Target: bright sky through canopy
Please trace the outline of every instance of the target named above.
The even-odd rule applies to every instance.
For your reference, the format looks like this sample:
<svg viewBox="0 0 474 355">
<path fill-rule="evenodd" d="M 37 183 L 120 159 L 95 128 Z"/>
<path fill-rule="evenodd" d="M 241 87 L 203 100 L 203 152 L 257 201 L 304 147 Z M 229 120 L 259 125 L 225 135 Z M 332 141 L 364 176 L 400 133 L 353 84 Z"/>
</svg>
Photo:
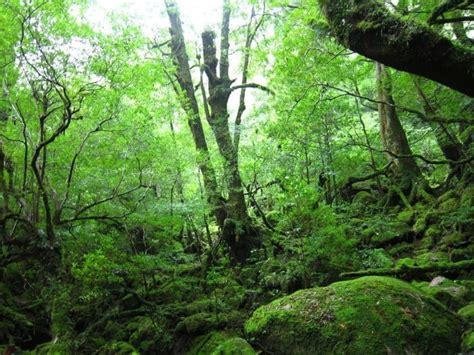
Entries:
<svg viewBox="0 0 474 355">
<path fill-rule="evenodd" d="M 124 14 L 136 24 L 140 26 L 145 34 L 152 37 L 158 28 L 168 27 L 168 20 L 164 8 L 164 0 L 94 0 L 92 5 L 88 13 L 88 17 L 91 22 L 98 25 L 102 30 L 107 31 L 108 21 L 103 20 L 110 14 Z M 213 27 L 219 23 L 222 4 L 222 0 L 176 0 L 179 6 L 184 27 L 195 33 L 200 33 L 208 27 Z"/>
</svg>

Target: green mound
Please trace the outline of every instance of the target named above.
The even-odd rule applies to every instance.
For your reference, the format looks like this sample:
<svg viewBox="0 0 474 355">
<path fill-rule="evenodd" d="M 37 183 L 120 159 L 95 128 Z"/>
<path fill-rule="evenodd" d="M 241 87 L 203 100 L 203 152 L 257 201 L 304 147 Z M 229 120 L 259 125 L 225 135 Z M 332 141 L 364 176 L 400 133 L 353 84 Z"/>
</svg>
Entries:
<svg viewBox="0 0 474 355">
<path fill-rule="evenodd" d="M 288 296 L 278 299 L 267 305 L 257 309 L 244 326 L 249 337 L 264 350 L 276 354 L 316 354 L 336 353 L 355 354 L 400 353 L 423 354 L 447 354 L 459 352 L 460 348 L 462 329 L 462 319 L 435 300 L 403 281 L 386 277 L 369 276 L 349 281 L 338 282 L 326 287 L 302 290 Z"/>
</svg>

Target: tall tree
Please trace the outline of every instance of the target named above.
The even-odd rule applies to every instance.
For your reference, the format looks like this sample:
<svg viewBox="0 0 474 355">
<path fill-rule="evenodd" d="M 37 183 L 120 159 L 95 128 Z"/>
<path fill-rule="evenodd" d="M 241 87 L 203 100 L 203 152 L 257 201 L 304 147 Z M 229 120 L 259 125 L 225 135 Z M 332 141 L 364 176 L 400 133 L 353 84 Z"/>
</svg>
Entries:
<svg viewBox="0 0 474 355">
<path fill-rule="evenodd" d="M 247 82 L 247 72 L 243 73 L 243 84 L 232 86 L 234 81 L 229 76 L 229 39 L 231 7 L 229 1 L 225 0 L 223 4 L 222 20 L 220 38 L 220 55 L 218 60 L 215 41 L 216 35 L 211 31 L 202 32 L 203 58 L 203 70 L 207 76 L 209 94 L 207 95 L 202 78 L 200 84 L 203 97 L 203 105 L 207 120 L 213 132 L 220 154 L 224 160 L 224 172 L 227 183 L 228 198 L 224 200 L 218 197 L 210 200 L 215 212 L 216 217 L 224 238 L 229 248 L 233 261 L 244 262 L 248 257 L 252 248 L 255 244 L 258 233 L 252 222 L 247 209 L 242 181 L 239 170 L 238 147 L 240 137 L 237 132 L 233 142 L 229 124 L 228 100 L 232 92 L 240 89 L 257 88 L 270 91 L 261 85 Z M 168 0 L 166 4 L 171 27 L 170 32 L 172 36 L 172 49 L 176 72 L 177 80 L 184 95 L 185 103 L 183 107 L 189 115 L 193 117 L 202 129 L 199 113 L 199 108 L 196 100 L 182 28 L 176 3 Z M 245 96 L 241 97 L 239 111 L 237 115 L 237 126 L 239 125 L 245 105 Z M 205 183 L 206 189 L 209 195 L 209 186 Z M 205 137 L 202 133 L 202 141 L 206 142 Z M 247 51 L 250 45 L 247 39 Z M 244 70 L 249 68 L 246 64 Z"/>
<path fill-rule="evenodd" d="M 180 99 L 181 105 L 188 117 L 188 124 L 192 133 L 194 144 L 198 154 L 198 165 L 203 177 L 204 184 L 206 195 L 218 224 L 222 228 L 224 224 L 225 216 L 222 204 L 222 199 L 219 193 L 215 173 L 210 157 L 208 146 L 203 128 L 189 64 L 189 59 L 187 51 L 178 7 L 175 1 L 171 0 L 165 2 L 170 25 L 171 45 L 173 60 L 176 70 L 176 79 L 180 87 L 175 87 L 175 91 Z"/>
</svg>

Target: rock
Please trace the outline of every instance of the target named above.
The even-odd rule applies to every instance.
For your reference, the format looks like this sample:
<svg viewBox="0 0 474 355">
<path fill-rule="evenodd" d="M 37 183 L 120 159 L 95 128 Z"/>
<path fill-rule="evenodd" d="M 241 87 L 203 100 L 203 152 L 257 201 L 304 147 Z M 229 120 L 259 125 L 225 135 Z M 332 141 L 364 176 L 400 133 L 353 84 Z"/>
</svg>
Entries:
<svg viewBox="0 0 474 355">
<path fill-rule="evenodd" d="M 218 331 L 207 334 L 196 339 L 187 353 L 187 355 L 255 355 L 257 354 L 248 342 L 237 335 L 233 333 L 222 331 Z"/>
<path fill-rule="evenodd" d="M 435 287 L 440 285 L 443 281 L 448 280 L 445 277 L 441 276 L 437 276 L 430 282 L 429 287 Z"/>
<path fill-rule="evenodd" d="M 201 312 L 202 313 L 197 313 L 190 316 L 186 317 L 178 323 L 176 327 L 176 331 L 182 333 L 186 333 L 190 335 L 197 335 L 204 334 L 221 327 L 222 321 L 217 315 L 213 313 Z"/>
<path fill-rule="evenodd" d="M 435 300 L 409 284 L 394 278 L 370 276 L 348 281 L 338 282 L 326 287 L 301 290 L 291 295 L 278 299 L 267 305 L 257 309 L 245 325 L 246 333 L 266 352 L 277 354 L 327 354 L 331 353 L 364 354 L 390 353 L 395 354 L 410 353 L 414 354 L 431 353 L 445 354 L 458 352 L 460 348 L 463 319 Z"/>
<path fill-rule="evenodd" d="M 458 314 L 467 321 L 473 323 L 474 323 L 474 303 L 470 303 L 470 304 L 458 310 Z"/>
<path fill-rule="evenodd" d="M 462 349 L 463 353 L 467 353 L 471 354 L 474 350 L 474 330 L 470 330 L 463 336 L 462 345 Z"/>
<path fill-rule="evenodd" d="M 430 283 L 420 282 L 416 284 L 419 288 L 452 310 L 456 311 L 468 303 L 469 291 L 466 287 L 461 284 L 441 276 L 437 276 Z"/>
</svg>

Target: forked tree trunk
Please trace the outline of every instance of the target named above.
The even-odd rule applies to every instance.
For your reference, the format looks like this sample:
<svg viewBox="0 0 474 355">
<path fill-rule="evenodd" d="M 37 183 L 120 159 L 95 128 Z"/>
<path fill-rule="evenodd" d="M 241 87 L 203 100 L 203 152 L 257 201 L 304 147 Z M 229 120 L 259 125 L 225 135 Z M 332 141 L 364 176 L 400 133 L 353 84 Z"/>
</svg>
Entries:
<svg viewBox="0 0 474 355">
<path fill-rule="evenodd" d="M 199 107 L 195 95 L 195 91 L 189 66 L 189 60 L 184 39 L 178 7 L 174 1 L 166 1 L 166 7 L 170 23 L 171 47 L 174 64 L 176 68 L 176 76 L 179 86 L 176 90 L 183 109 L 188 117 L 188 124 L 190 128 L 197 153 L 198 165 L 203 177 L 204 187 L 206 196 L 216 218 L 218 225 L 222 228 L 224 223 L 225 215 L 218 190 L 215 172 L 211 162 L 207 143 L 202 124 L 199 111 Z"/>
<path fill-rule="evenodd" d="M 199 166 L 203 174 L 204 185 L 209 201 L 213 207 L 214 213 L 230 251 L 232 259 L 237 262 L 244 262 L 248 257 L 255 242 L 256 230 L 253 226 L 247 211 L 244 192 L 238 165 L 238 151 L 233 141 L 229 127 L 229 114 L 227 108 L 228 100 L 232 90 L 231 86 L 232 82 L 229 77 L 229 29 L 230 9 L 228 1 L 224 1 L 223 19 L 221 35 L 221 47 L 219 71 L 219 77 L 217 71 L 218 62 L 213 32 L 206 32 L 202 33 L 204 66 L 209 85 L 209 96 L 205 105 L 206 116 L 211 127 L 217 143 L 219 151 L 225 162 L 224 169 L 228 190 L 228 200 L 224 200 L 217 192 L 217 185 L 214 171 L 212 167 L 199 113 L 199 109 L 192 80 L 184 38 L 177 6 L 172 0 L 166 3 L 171 26 L 170 30 L 173 59 L 177 70 L 176 77 L 183 95 L 182 105 L 189 117 L 188 121 L 192 131 L 195 144 L 201 158 Z M 201 87 L 204 98 L 206 94 L 201 82 Z"/>
<path fill-rule="evenodd" d="M 242 182 L 239 169 L 238 152 L 230 132 L 229 123 L 228 102 L 231 91 L 232 82 L 229 77 L 229 29 L 230 9 L 228 1 L 224 1 L 221 35 L 221 44 L 219 76 L 217 72 L 218 62 L 215 43 L 215 34 L 209 30 L 202 34 L 203 56 L 208 83 L 209 94 L 208 101 L 210 109 L 208 120 L 214 134 L 221 156 L 225 159 L 224 172 L 228 182 L 228 200 L 226 204 L 227 217 L 223 230 L 224 237 L 230 248 L 231 255 L 234 260 L 241 262 L 248 258 L 256 233 L 248 214 Z"/>
</svg>

